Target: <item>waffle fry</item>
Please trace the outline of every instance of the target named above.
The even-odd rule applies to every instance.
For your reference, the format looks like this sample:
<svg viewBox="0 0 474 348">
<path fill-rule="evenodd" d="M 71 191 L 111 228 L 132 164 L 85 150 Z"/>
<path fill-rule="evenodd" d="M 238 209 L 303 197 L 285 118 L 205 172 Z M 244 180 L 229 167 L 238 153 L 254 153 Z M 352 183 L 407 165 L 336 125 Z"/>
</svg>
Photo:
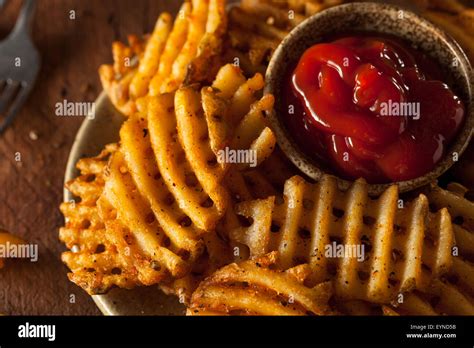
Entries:
<svg viewBox="0 0 474 348">
<path fill-rule="evenodd" d="M 131 237 L 136 240 L 137 245 L 140 249 L 142 257 L 149 258 L 151 263 L 156 263 L 159 270 L 167 270 L 174 277 L 182 277 L 188 270 L 185 264 L 185 259 L 192 258 L 202 250 L 197 242 L 186 236 L 178 236 L 171 234 L 166 234 L 155 218 L 147 203 L 136 190 L 131 176 L 126 168 L 122 153 L 117 151 L 113 156 L 110 165 L 109 173 L 104 190 L 104 196 L 110 203 L 117 212 L 117 217 L 120 222 L 130 230 Z"/>
<path fill-rule="evenodd" d="M 430 288 L 424 293 L 414 292 L 408 293 L 404 295 L 404 301 L 396 306 L 386 306 L 388 310 L 397 315 L 424 315 L 428 316 L 441 315 L 474 315 L 473 301 L 472 296 L 460 292 L 458 288 L 448 282 L 438 280 L 434 280 Z"/>
<path fill-rule="evenodd" d="M 427 194 L 431 204 L 435 209 L 438 207 L 446 207 L 452 216 L 453 220 L 454 233 L 458 250 L 458 254 L 454 258 L 453 266 L 448 275 L 445 282 L 439 282 L 434 289 L 436 293 L 442 300 L 441 307 L 445 307 L 445 312 L 456 314 L 474 314 L 474 208 L 474 201 L 467 199 L 469 190 L 457 183 L 450 183 L 446 190 L 434 185 Z"/>
<path fill-rule="evenodd" d="M 246 261 L 238 264 L 234 263 L 224 267 L 205 279 L 194 293 L 187 311 L 187 315 L 305 315 L 309 314 L 322 315 L 332 314 L 328 304 L 333 290 L 330 282 L 319 284 L 312 288 L 308 288 L 303 285 L 299 273 L 302 273 L 301 267 L 283 272 L 271 270 L 270 266 L 276 262 L 276 253 L 272 253 L 256 260 Z"/>
<path fill-rule="evenodd" d="M 107 162 L 110 156 L 117 151 L 117 144 L 106 145 L 104 150 L 97 156 L 93 158 L 81 159 L 77 165 L 81 175 L 67 184 L 67 188 L 81 200 L 77 203 L 73 201 L 62 203 L 60 208 L 66 219 L 66 225 L 60 229 L 59 237 L 71 251 L 67 251 L 62 254 L 62 261 L 72 270 L 68 275 L 70 280 L 80 286 L 90 294 L 97 294 L 104 293 L 113 286 L 129 288 L 149 283 L 150 273 L 156 273 L 134 253 L 133 246 L 127 243 L 127 229 L 116 221 L 116 213 L 102 198 Z"/>
<path fill-rule="evenodd" d="M 8 243 L 12 245 L 19 245 L 27 243 L 22 239 L 11 234 L 7 232 L 0 230 L 0 245 L 5 245 Z M 0 256 L 0 269 L 4 267 L 4 261 Z"/>
<path fill-rule="evenodd" d="M 128 118 L 120 130 L 121 145 L 113 153 L 106 171 L 84 186 L 81 198 L 97 216 L 102 233 L 96 236 L 96 240 L 103 240 L 116 248 L 114 257 L 124 264 L 119 267 L 123 273 L 131 262 L 137 274 L 131 278 L 133 282 L 124 286 L 159 284 L 178 292 L 185 292 L 188 298 L 200 279 L 208 273 L 195 270 L 203 267 L 207 272 L 228 263 L 230 253 L 222 253 L 226 249 L 220 241 L 205 234 L 214 233 L 217 224 L 224 214 L 230 202 L 229 192 L 223 181 L 229 170 L 237 171 L 239 166 L 225 162 L 221 163 L 216 160 L 217 153 L 226 147 L 237 150 L 249 148 L 265 158 L 270 155 L 275 144 L 273 133 L 266 126 L 262 113 L 273 105 L 273 98 L 269 96 L 257 99 L 263 87 L 263 80 L 260 74 L 246 80 L 238 68 L 228 65 L 222 68 L 212 86 L 200 89 L 198 85 L 182 87 L 175 93 L 169 93 L 147 98 L 147 118 L 137 113 Z M 74 274 L 81 272 L 80 263 L 98 262 L 96 255 L 86 255 L 81 259 L 77 259 L 75 254 L 65 253 L 64 257 Z M 96 279 L 91 277 L 75 281 L 92 293 L 98 289 L 105 292 L 110 285 L 123 286 L 117 282 L 90 285 Z M 101 261 L 104 271 L 113 262 Z M 70 208 L 71 214 L 77 210 L 77 206 Z M 85 253 L 91 253 L 90 247 Z M 82 243 L 90 242 L 87 238 Z M 217 110 L 216 105 L 222 106 Z"/>
<path fill-rule="evenodd" d="M 254 89 L 249 89 L 249 83 L 234 66 L 224 66 L 219 73 L 213 86 L 219 86 L 211 90 L 205 87 L 200 91 L 197 85 L 182 87 L 174 94 L 166 94 L 149 98 L 148 115 L 147 119 L 141 119 L 137 115 L 130 118 L 121 129 L 121 149 L 125 162 L 123 171 L 130 170 L 129 187 L 122 192 L 136 192 L 146 199 L 144 203 L 139 197 L 132 199 L 135 206 L 125 207 L 124 203 L 125 197 L 116 200 L 116 210 L 143 212 L 134 218 L 143 225 L 146 218 L 145 212 L 154 217 L 174 245 L 189 252 L 190 262 L 194 262 L 201 253 L 188 249 L 206 232 L 213 231 L 229 204 L 229 192 L 221 182 L 230 168 L 229 164 L 216 162 L 216 152 L 226 144 L 251 147 L 254 143 L 245 131 L 239 125 L 246 122 L 251 116 L 259 120 L 263 110 L 259 108 L 261 103 L 256 96 L 263 84 Z M 222 255 L 217 257 L 222 246 L 211 248 L 215 241 L 207 238 L 209 257 L 223 259 Z M 220 83 L 223 73 L 231 81 L 240 81 L 240 84 L 224 85 Z M 220 118 L 218 122 L 213 108 L 214 104 L 227 105 L 219 111 Z M 240 106 L 246 103 L 249 109 L 234 109 L 235 102 Z M 259 124 L 261 133 L 268 129 L 264 124 Z M 234 122 L 237 126 L 233 134 L 230 129 Z M 251 132 L 256 132 L 257 140 L 259 127 L 254 127 Z M 228 132 L 222 132 L 218 127 L 224 127 Z M 211 264 L 223 264 L 218 261 L 212 261 Z M 260 148 L 271 145 L 264 143 Z M 268 104 L 264 107 L 271 107 L 272 103 Z M 130 226 L 130 221 L 124 224 Z M 241 139 L 235 142 L 235 138 Z"/>
<path fill-rule="evenodd" d="M 62 254 L 62 261 L 72 270 L 68 275 L 70 280 L 85 289 L 89 294 L 103 293 L 113 285 L 128 288 L 141 284 L 136 273 L 133 260 L 120 259 L 117 247 L 109 237 L 103 220 L 100 215 L 96 204 L 102 193 L 104 185 L 104 174 L 108 159 L 117 149 L 117 144 L 107 145 L 97 157 L 82 159 L 76 164 L 81 175 L 67 183 L 66 188 L 81 200 L 61 203 L 60 209 L 66 219 L 66 225 L 59 230 L 59 238 L 72 251 L 67 251 Z"/>
<path fill-rule="evenodd" d="M 138 38 L 137 36 L 130 35 L 128 38 L 129 47 L 120 42 L 114 42 L 112 45 L 113 65 L 104 64 L 99 69 L 99 76 L 104 90 L 115 107 L 125 115 L 131 114 L 136 107 L 130 99 L 129 88 L 131 82 L 136 73 L 136 67 L 138 59 L 143 53 L 144 47 L 146 40 Z"/>
<path fill-rule="evenodd" d="M 453 263 L 448 273 L 439 279 L 435 279 L 430 286 L 423 293 L 416 291 L 405 295 L 404 301 L 391 309 L 398 314 L 405 315 L 474 315 L 474 266 L 472 262 L 474 258 L 473 217 L 474 207 L 473 203 L 464 198 L 467 191 L 464 187 L 458 184 L 450 184 L 446 190 L 434 185 L 426 191 L 432 210 L 446 208 L 452 216 L 454 233 L 457 251 L 453 256 Z"/>
<path fill-rule="evenodd" d="M 239 5 L 232 8 L 229 13 L 228 48 L 225 53 L 227 61 L 238 63 L 248 76 L 258 72 L 265 73 L 266 67 L 275 49 L 288 33 L 293 28 L 306 18 L 329 7 L 341 4 L 344 0 L 313 0 L 309 1 L 293 0 L 243 0 Z"/>
<path fill-rule="evenodd" d="M 401 315 L 474 315 L 474 299 L 472 289 L 473 281 L 472 276 L 474 268 L 471 263 L 458 257 L 453 257 L 453 266 L 448 275 L 439 279 L 435 279 L 430 286 L 423 292 L 416 291 L 405 294 L 402 302 L 391 307 L 392 310 Z"/>
<path fill-rule="evenodd" d="M 137 104 L 143 103 L 140 99 L 148 95 L 155 96 L 176 91 L 184 81 L 188 83 L 208 81 L 213 78 L 219 65 L 219 56 L 222 46 L 222 40 L 226 27 L 226 18 L 224 0 L 190 0 L 184 2 L 174 22 L 170 14 L 165 12 L 160 15 L 151 34 L 143 47 L 136 43 L 136 38 L 131 42 L 129 48 L 116 42 L 113 46 L 114 58 L 114 65 L 104 65 L 100 67 L 99 72 L 103 86 L 113 104 L 126 116 L 132 115 L 138 108 Z M 125 68 L 123 64 L 130 65 L 132 60 L 138 61 L 133 68 Z"/>
<path fill-rule="evenodd" d="M 170 14 L 165 12 L 160 15 L 155 25 L 154 31 L 153 31 L 145 48 L 143 56 L 139 62 L 137 72 L 133 78 L 130 85 L 130 97 L 133 99 L 146 95 L 150 81 L 156 73 L 158 69 L 159 62 L 165 48 L 167 38 L 170 34 L 172 25 L 172 18 Z"/>
<path fill-rule="evenodd" d="M 218 84 L 221 71 L 234 71 L 229 77 L 241 82 L 243 77 L 237 68 L 227 65 L 222 68 L 212 86 L 219 86 L 219 92 L 211 92 L 205 87 L 199 92 L 194 86 L 184 87 L 177 92 L 173 102 L 172 95 L 163 95 L 152 100 L 149 106 L 148 125 L 152 147 L 156 157 L 157 165 L 169 190 L 178 202 L 178 204 L 198 228 L 209 231 L 213 229 L 228 205 L 228 194 L 221 183 L 230 164 L 218 160 L 217 155 L 228 143 L 232 149 L 249 149 L 252 145 L 252 134 L 256 137 L 266 129 L 262 113 L 273 105 L 273 100 L 265 97 L 256 101 L 256 89 L 249 94 L 240 95 L 241 87 L 248 84 L 226 86 Z M 239 103 L 247 102 L 251 104 L 245 115 L 241 115 L 231 108 L 234 102 Z M 219 109 L 218 115 L 210 104 L 225 104 L 229 104 L 228 108 L 224 107 Z M 248 120 L 254 121 L 252 133 L 246 132 L 247 128 L 240 125 L 247 125 Z M 232 130 L 230 125 L 240 118 L 238 125 Z M 230 103 L 225 101 L 224 96 L 230 96 Z M 172 105 L 179 105 L 175 112 Z M 274 141 L 271 145 L 265 142 L 265 146 L 274 146 Z"/>
<path fill-rule="evenodd" d="M 127 45 L 116 42 L 112 47 L 114 62 L 99 69 L 102 84 L 112 103 L 128 118 L 120 130 L 120 145 L 109 145 L 95 158 L 81 160 L 78 164 L 81 175 L 66 185 L 81 201 L 63 203 L 60 208 L 67 220 L 60 232 L 60 238 L 70 250 L 62 254 L 62 259 L 71 270 L 69 278 L 91 294 L 104 293 L 113 286 L 127 288 L 157 284 L 165 293 L 177 295 L 188 306 L 187 315 L 407 315 L 474 315 L 474 212 L 467 188 L 453 183 L 446 190 L 434 186 L 408 203 L 400 200 L 396 186 L 390 187 L 378 198 L 369 198 L 365 181 L 358 179 L 348 191 L 339 191 L 334 177 L 326 176 L 316 185 L 305 181 L 276 146 L 275 136 L 267 125 L 264 114 L 274 106 L 271 95 L 262 96 L 265 70 L 273 52 L 289 31 L 310 15 L 344 2 L 340 0 L 243 0 L 225 13 L 225 0 L 186 0 L 174 21 L 167 12 L 160 15 L 151 34 L 142 38 L 129 36 Z M 457 3 L 425 0 L 426 16 L 443 27 L 455 37 L 472 57 L 472 11 Z M 469 186 L 473 181 L 469 173 L 470 160 L 467 151 L 453 174 Z M 361 256 L 340 257 L 327 251 L 353 247 L 361 247 Z M 255 155 L 254 160 L 229 160 L 227 150 Z"/>
<path fill-rule="evenodd" d="M 225 53 L 226 61 L 238 62 L 247 75 L 251 75 L 257 72 L 264 73 L 271 56 L 278 45 L 289 32 L 306 18 L 325 9 L 347 2 L 343 0 L 314 0 L 310 1 L 292 0 L 243 0 L 238 6 L 234 6 L 229 13 L 228 48 Z M 421 7 L 425 10 L 425 16 L 447 30 L 467 51 L 471 60 L 474 58 L 472 43 L 468 33 L 473 33 L 472 11 L 457 1 L 433 0 L 422 1 Z M 433 10 L 440 10 L 446 12 L 437 12 Z"/>
<path fill-rule="evenodd" d="M 233 260 L 231 251 L 229 245 L 216 233 L 209 233 L 202 236 L 202 238 L 205 245 L 205 250 L 202 256 L 194 263 L 191 271 L 185 276 L 183 278 L 177 279 L 168 284 L 159 284 L 162 291 L 170 295 L 175 295 L 179 297 L 180 301 L 185 304 L 189 304 L 191 299 L 192 294 L 197 288 L 201 281 L 218 269 L 232 262 Z"/>
<path fill-rule="evenodd" d="M 398 194 L 396 186 L 391 187 L 375 201 L 368 198 L 366 182 L 358 180 L 348 192 L 338 192 L 334 177 L 326 176 L 319 184 L 313 185 L 296 176 L 286 182 L 283 202 L 279 205 L 274 197 L 237 204 L 236 211 L 249 220 L 250 226 L 241 227 L 230 232 L 231 239 L 248 247 L 252 258 L 277 249 L 281 255 L 278 266 L 283 270 L 306 262 L 310 264 L 314 272 L 312 279 L 313 284 L 334 278 L 336 296 L 347 299 L 357 299 L 377 303 L 388 303 L 399 293 L 428 287 L 432 278 L 446 273 L 452 263 L 451 250 L 453 234 L 448 212 L 445 208 L 434 214 L 428 214 L 428 200 L 422 195 L 403 209 L 398 209 Z M 364 245 L 368 249 L 363 260 L 353 257 L 341 258 L 327 257 L 325 248 L 332 243 L 343 245 Z M 435 242 L 431 245 L 422 242 L 428 238 Z"/>
<path fill-rule="evenodd" d="M 146 252 L 157 246 L 148 240 L 142 226 L 135 225 L 139 232 L 131 233 L 130 229 L 122 223 L 118 216 L 123 219 L 123 205 L 120 206 L 121 210 L 117 211 L 112 204 L 123 187 L 116 187 L 116 176 L 128 174 L 120 171 L 123 166 L 119 163 L 121 153 L 117 149 L 117 145 L 111 145 L 106 147 L 98 157 L 80 160 L 77 167 L 81 169 L 81 176 L 71 181 L 67 187 L 75 195 L 82 200 L 78 203 L 72 202 L 62 203 L 61 210 L 67 219 L 66 226 L 60 229 L 60 238 L 71 251 L 64 252 L 61 258 L 72 271 L 69 275 L 70 280 L 83 288 L 90 294 L 104 293 L 112 286 L 127 288 L 143 285 L 149 285 L 169 280 L 170 275 L 176 276 L 183 273 L 190 267 L 169 251 L 157 247 L 156 254 L 157 261 Z M 112 156 L 110 169 L 107 166 L 107 158 Z M 127 211 L 129 220 L 136 211 Z M 109 183 L 103 193 L 106 179 Z M 160 261 L 165 259 L 165 268 Z M 109 175 L 114 179 L 108 180 Z M 137 235 L 143 239 L 136 238 Z M 143 244 L 144 240 L 148 242 Z"/>
<path fill-rule="evenodd" d="M 459 249 L 459 254 L 470 260 L 474 260 L 474 203 L 467 199 L 468 189 L 461 185 L 456 183 L 452 183 L 448 185 L 447 189 L 443 189 L 438 186 L 434 185 L 426 192 L 432 209 L 447 208 L 452 217 L 456 244 Z"/>
</svg>

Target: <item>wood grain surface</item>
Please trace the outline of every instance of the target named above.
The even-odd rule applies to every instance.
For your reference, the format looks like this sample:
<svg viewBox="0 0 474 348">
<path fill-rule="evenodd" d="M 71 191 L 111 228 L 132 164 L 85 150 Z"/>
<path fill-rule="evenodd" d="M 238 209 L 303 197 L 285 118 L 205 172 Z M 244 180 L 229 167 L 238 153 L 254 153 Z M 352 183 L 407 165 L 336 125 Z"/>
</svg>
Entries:
<svg viewBox="0 0 474 348">
<path fill-rule="evenodd" d="M 57 208 L 62 200 L 64 173 L 69 152 L 75 135 L 84 117 L 57 117 L 54 112 L 56 103 L 66 99 L 73 102 L 93 101 L 101 91 L 97 70 L 100 64 L 111 61 L 110 47 L 113 40 L 125 40 L 127 33 L 142 34 L 151 30 L 159 13 L 165 10 L 176 13 L 181 0 L 39 0 L 35 19 L 33 38 L 42 58 L 41 71 L 34 89 L 27 102 L 10 127 L 0 138 L 0 228 L 20 236 L 29 242 L 39 244 L 39 260 L 34 263 L 27 260 L 7 260 L 5 268 L 0 270 L 0 313 L 8 315 L 100 315 L 91 298 L 81 289 L 68 281 L 66 274 L 68 269 L 60 262 L 60 253 L 65 249 L 58 239 L 58 229 L 63 223 L 63 217 Z M 7 0 L 5 6 L 0 11 L 0 36 L 5 37 L 12 28 L 21 5 L 21 0 Z M 75 10 L 75 20 L 70 19 L 70 10 Z M 14 161 L 17 154 L 21 154 L 21 161 Z"/>
</svg>

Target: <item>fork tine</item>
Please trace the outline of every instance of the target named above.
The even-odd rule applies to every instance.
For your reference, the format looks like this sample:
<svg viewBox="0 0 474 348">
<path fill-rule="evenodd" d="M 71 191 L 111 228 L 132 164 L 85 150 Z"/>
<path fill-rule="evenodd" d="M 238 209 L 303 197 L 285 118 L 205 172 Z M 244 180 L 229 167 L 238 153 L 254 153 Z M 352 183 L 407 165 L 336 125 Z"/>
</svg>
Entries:
<svg viewBox="0 0 474 348">
<path fill-rule="evenodd" d="M 5 110 L 15 91 L 18 87 L 20 83 L 13 81 L 7 81 L 3 92 L 0 97 L 0 114 L 6 111 L 7 110 Z"/>
<path fill-rule="evenodd" d="M 28 88 L 25 87 L 20 85 L 20 89 L 12 103 L 4 120 L 0 125 L 0 135 L 7 128 L 14 118 L 19 109 L 24 103 L 27 98 L 28 94 Z"/>
</svg>

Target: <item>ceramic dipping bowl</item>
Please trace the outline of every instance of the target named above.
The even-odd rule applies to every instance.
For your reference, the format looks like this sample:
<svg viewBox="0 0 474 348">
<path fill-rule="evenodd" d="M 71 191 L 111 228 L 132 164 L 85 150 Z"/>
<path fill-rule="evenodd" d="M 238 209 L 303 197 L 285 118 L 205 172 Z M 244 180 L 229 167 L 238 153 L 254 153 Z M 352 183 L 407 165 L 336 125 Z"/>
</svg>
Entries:
<svg viewBox="0 0 474 348">
<path fill-rule="evenodd" d="M 435 180 L 451 167 L 461 155 L 467 146 L 473 133 L 474 125 L 474 101 L 473 97 L 474 81 L 473 70 L 464 52 L 455 40 L 435 25 L 412 12 L 392 5 L 365 2 L 367 3 L 352 3 L 329 8 L 307 19 L 295 28 L 290 33 L 281 43 L 273 55 L 266 73 L 266 82 L 265 93 L 275 95 L 275 108 L 267 115 L 277 138 L 278 144 L 286 155 L 300 170 L 313 179 L 318 180 L 325 174 L 333 174 L 330 170 L 319 164 L 305 154 L 298 146 L 285 127 L 282 115 L 288 111 L 283 104 L 283 84 L 287 83 L 284 79 L 290 64 L 297 62 L 306 49 L 317 43 L 324 42 L 325 38 L 340 34 L 363 32 L 386 34 L 400 38 L 415 49 L 421 51 L 438 63 L 444 75 L 449 77 L 449 87 L 463 100 L 466 111 L 464 123 L 456 138 L 452 142 L 445 155 L 431 171 L 420 177 L 405 181 L 396 182 L 401 193 L 410 191 Z M 369 194 L 378 195 L 391 184 L 369 184 Z M 352 182 L 338 178 L 338 186 L 342 189 L 348 189 Z"/>
</svg>

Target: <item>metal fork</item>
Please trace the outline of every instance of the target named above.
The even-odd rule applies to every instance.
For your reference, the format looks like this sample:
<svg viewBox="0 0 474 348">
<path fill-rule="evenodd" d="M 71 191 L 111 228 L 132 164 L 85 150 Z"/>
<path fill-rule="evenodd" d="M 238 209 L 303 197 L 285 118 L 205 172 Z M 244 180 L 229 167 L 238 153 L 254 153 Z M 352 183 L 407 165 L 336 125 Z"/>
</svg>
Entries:
<svg viewBox="0 0 474 348">
<path fill-rule="evenodd" d="M 40 57 L 38 52 L 30 38 L 34 13 L 36 5 L 36 0 L 23 0 L 23 5 L 16 23 L 12 31 L 6 39 L 0 43 L 0 134 L 6 129 L 21 108 L 32 89 L 40 68 Z"/>
</svg>

